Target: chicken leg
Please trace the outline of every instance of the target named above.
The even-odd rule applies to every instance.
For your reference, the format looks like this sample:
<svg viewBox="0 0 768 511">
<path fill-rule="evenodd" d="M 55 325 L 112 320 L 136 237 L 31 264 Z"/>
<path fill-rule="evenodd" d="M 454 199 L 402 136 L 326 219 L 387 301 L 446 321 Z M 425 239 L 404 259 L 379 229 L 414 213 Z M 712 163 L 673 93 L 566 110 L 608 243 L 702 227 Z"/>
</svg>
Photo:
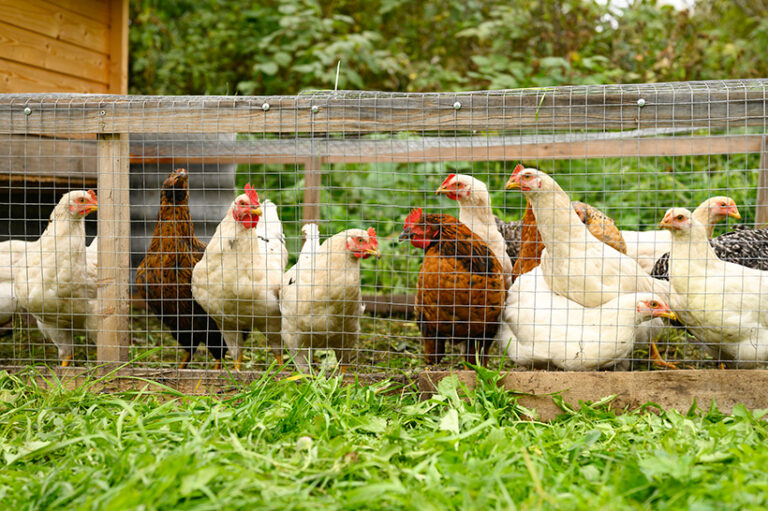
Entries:
<svg viewBox="0 0 768 511">
<path fill-rule="evenodd" d="M 668 362 L 662 358 L 658 349 L 656 345 L 655 341 L 650 341 L 650 355 L 651 359 L 655 366 L 670 369 L 679 369 L 676 363 Z"/>
</svg>

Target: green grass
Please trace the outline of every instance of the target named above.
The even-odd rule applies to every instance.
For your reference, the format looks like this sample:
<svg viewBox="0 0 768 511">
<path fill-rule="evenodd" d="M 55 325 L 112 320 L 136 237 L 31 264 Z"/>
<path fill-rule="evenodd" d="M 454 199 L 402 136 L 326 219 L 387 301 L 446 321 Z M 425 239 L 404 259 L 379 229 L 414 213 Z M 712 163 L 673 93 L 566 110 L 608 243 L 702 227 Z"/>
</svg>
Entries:
<svg viewBox="0 0 768 511">
<path fill-rule="evenodd" d="M 498 373 L 482 371 L 477 389 L 469 392 L 451 378 L 440 383 L 439 394 L 423 402 L 416 394 L 394 392 L 396 384 L 342 385 L 338 378 L 292 381 L 264 378 L 234 395 L 215 398 L 143 393 L 99 394 L 88 388 L 43 390 L 0 372 L 0 500 L 6 509 L 420 509 L 758 509 L 768 505 L 768 486 L 764 469 L 768 461 L 766 411 L 750 412 L 738 405 L 730 416 L 708 407 L 685 414 L 653 408 L 617 416 L 605 403 L 591 404 L 548 423 L 528 420 L 514 394 L 497 388 Z"/>
</svg>

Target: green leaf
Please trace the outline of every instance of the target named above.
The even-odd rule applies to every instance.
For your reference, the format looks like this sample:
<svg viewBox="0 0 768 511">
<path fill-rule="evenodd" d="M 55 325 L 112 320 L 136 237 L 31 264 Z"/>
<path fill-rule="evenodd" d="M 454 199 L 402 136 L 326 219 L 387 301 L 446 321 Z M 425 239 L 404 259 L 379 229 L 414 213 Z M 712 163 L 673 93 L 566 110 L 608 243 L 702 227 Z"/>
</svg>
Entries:
<svg viewBox="0 0 768 511">
<path fill-rule="evenodd" d="M 439 424 L 439 429 L 442 431 L 447 431 L 451 432 L 455 434 L 459 434 L 459 417 L 458 413 L 455 409 L 451 408 L 446 413 L 442 418 Z"/>
</svg>

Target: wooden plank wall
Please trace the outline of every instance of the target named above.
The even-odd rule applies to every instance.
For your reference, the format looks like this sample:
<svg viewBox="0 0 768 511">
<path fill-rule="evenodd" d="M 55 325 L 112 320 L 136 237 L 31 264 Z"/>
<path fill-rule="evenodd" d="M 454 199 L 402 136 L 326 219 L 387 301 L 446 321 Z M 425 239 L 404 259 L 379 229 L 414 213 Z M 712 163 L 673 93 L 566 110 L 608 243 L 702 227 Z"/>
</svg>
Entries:
<svg viewBox="0 0 768 511">
<path fill-rule="evenodd" d="M 3 0 L 0 4 L 0 93 L 66 92 L 127 94 L 128 0 Z"/>
</svg>

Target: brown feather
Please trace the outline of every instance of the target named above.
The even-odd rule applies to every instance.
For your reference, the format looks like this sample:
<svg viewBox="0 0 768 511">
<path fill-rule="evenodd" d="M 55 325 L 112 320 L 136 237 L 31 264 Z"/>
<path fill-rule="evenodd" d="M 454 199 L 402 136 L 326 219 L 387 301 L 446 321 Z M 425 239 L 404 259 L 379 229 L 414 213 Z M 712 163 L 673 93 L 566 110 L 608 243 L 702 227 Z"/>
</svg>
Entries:
<svg viewBox="0 0 768 511">
<path fill-rule="evenodd" d="M 425 215 L 425 224 L 438 231 L 427 248 L 419 276 L 417 295 L 417 313 L 428 363 L 436 364 L 443 358 L 445 342 L 466 343 L 466 351 L 471 361 L 475 353 L 479 354 L 482 365 L 486 364 L 486 353 L 492 342 L 498 328 L 498 321 L 505 302 L 504 280 L 501 265 L 483 240 L 453 217 L 446 215 Z"/>
<path fill-rule="evenodd" d="M 191 287 L 192 270 L 202 257 L 206 245 L 195 237 L 188 205 L 187 178 L 178 179 L 177 171 L 173 171 L 163 184 L 161 195 L 161 205 L 152 239 L 144 259 L 139 265 L 136 276 L 137 290 L 148 306 L 168 328 L 183 348 L 191 353 L 199 343 L 205 343 L 215 359 L 220 360 L 226 351 L 225 344 L 215 323 L 193 298 Z"/>
</svg>

